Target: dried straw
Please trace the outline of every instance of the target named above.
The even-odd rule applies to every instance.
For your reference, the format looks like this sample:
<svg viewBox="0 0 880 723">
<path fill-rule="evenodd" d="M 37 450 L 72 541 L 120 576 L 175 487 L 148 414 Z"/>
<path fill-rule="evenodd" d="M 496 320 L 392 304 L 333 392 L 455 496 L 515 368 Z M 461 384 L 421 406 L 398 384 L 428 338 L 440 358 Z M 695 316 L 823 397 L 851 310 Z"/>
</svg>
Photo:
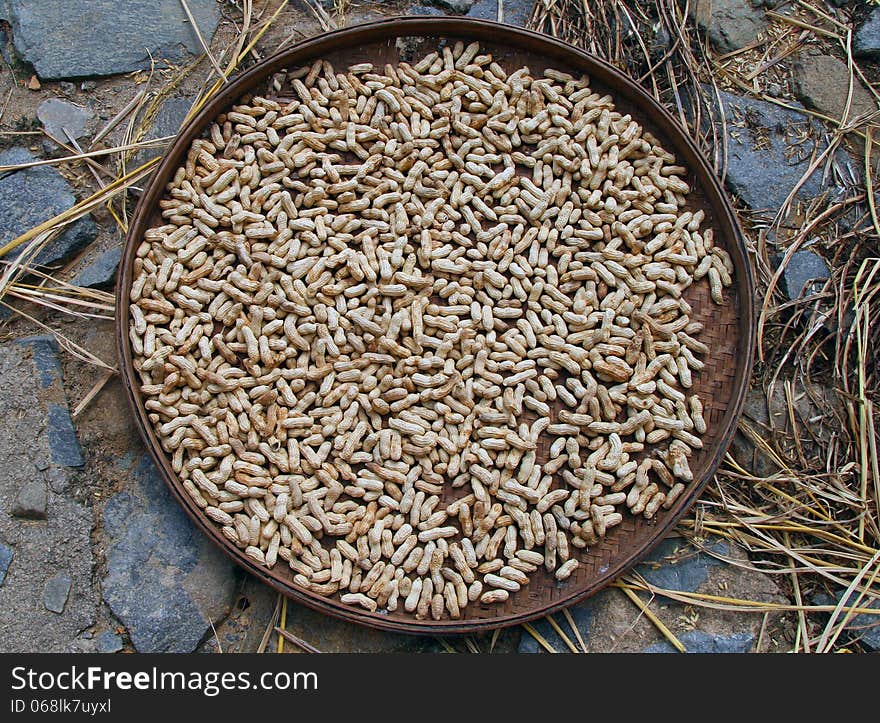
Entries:
<svg viewBox="0 0 880 723">
<path fill-rule="evenodd" d="M 772 400 L 780 416 L 757 428 L 744 418 L 739 429 L 775 471 L 767 477 L 756 477 L 748 460 L 735 460 L 730 454 L 691 515 L 679 525 L 679 532 L 699 543 L 708 536 L 721 536 L 746 548 L 753 568 L 771 575 L 791 602 L 784 604 L 661 590 L 629 575 L 616 584 L 634 595 L 639 590 L 709 609 L 763 614 L 762 640 L 770 613 L 795 612 L 797 619 L 791 650 L 822 653 L 842 648 L 848 637 L 841 632 L 861 613 L 880 624 L 880 585 L 877 568 L 880 540 L 880 477 L 874 409 L 880 396 L 875 339 L 880 331 L 880 227 L 874 194 L 878 161 L 874 137 L 880 111 L 854 118 L 852 111 L 853 87 L 860 81 L 878 98 L 852 54 L 850 19 L 821 0 L 795 0 L 791 13 L 767 12 L 768 30 L 751 46 L 722 56 L 712 50 L 676 0 L 595 0 L 537 0 L 531 25 L 582 47 L 630 74 L 682 121 L 724 177 L 726 161 L 726 125 L 739 120 L 724 117 L 716 89 L 725 89 L 796 110 L 791 96 L 784 100 L 766 93 L 769 82 L 788 86 L 787 62 L 804 47 L 816 47 L 845 59 L 850 72 L 847 105 L 840 119 L 805 111 L 827 125 L 827 150 L 813 156 L 808 170 L 775 218 L 765 219 L 743 208 L 741 214 L 759 287 L 758 355 L 751 388 Z M 808 248 L 824 257 L 832 272 L 820 291 L 791 302 L 778 290 L 785 266 L 797 251 Z M 843 188 L 843 194 L 802 205 L 794 194 L 815 168 Z M 817 604 L 817 593 L 836 594 L 853 591 L 850 604 Z M 845 146 L 861 154 L 862 160 L 848 169 L 836 160 Z M 803 393 L 811 400 L 809 418 L 801 417 Z M 664 45 L 653 41 L 664 34 L 671 40 Z"/>
<path fill-rule="evenodd" d="M 114 371 L 113 366 L 101 360 L 56 329 L 51 315 L 59 313 L 79 318 L 112 320 L 114 315 L 113 296 L 103 292 L 71 286 L 55 277 L 58 269 L 40 268 L 34 263 L 40 250 L 66 226 L 87 215 L 106 208 L 124 235 L 131 203 L 129 192 L 150 175 L 158 163 L 158 159 L 153 159 L 129 171 L 126 166 L 137 151 L 164 145 L 173 138 L 144 139 L 162 103 L 186 77 L 198 70 L 202 63 L 197 61 L 181 68 L 172 70 L 162 76 L 167 80 L 155 91 L 148 90 L 155 74 L 150 72 L 147 87 L 142 89 L 91 139 L 86 151 L 66 144 L 63 139 L 54 139 L 68 153 L 58 158 L 49 158 L 11 166 L 0 166 L 0 174 L 42 166 L 56 166 L 64 172 L 84 163 L 93 175 L 84 199 L 68 209 L 38 224 L 0 247 L 0 306 L 14 312 L 14 317 L 55 335 L 61 345 L 81 360 Z M 254 26 L 252 0 L 242 0 L 242 23 L 230 46 L 220 53 L 209 48 L 192 15 L 186 0 L 180 0 L 218 79 L 203 91 L 190 113 L 196 112 L 226 81 L 228 77 L 251 61 L 256 44 L 271 27 L 287 4 L 285 0 L 263 21 Z M 127 117 L 128 123 L 122 142 L 109 148 L 95 148 L 96 144 L 106 138 Z M 96 158 L 116 163 L 115 174 L 96 162 Z M 221 67 L 218 58 L 231 56 L 225 68 Z M 15 258 L 9 258 L 14 250 L 19 250 Z"/>
</svg>

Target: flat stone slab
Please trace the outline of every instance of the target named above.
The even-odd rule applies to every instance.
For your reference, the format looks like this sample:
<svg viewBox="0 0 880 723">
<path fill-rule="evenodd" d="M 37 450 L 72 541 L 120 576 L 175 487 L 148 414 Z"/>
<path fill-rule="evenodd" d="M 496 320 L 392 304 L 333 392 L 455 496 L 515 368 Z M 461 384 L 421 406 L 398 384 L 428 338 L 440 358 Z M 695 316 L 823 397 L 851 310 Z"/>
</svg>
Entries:
<svg viewBox="0 0 880 723">
<path fill-rule="evenodd" d="M 816 144 L 820 153 L 825 147 L 823 140 L 803 142 L 804 133 L 812 133 L 814 138 L 820 139 L 820 128 L 808 115 L 766 102 L 719 91 L 726 119 L 727 147 L 727 169 L 726 182 L 731 191 L 753 210 L 768 210 L 775 214 L 810 166 L 810 156 Z M 803 199 L 813 199 L 827 189 L 822 180 L 822 168 L 817 168 L 802 186 L 798 194 Z M 716 125 L 718 132 L 723 132 L 720 120 Z"/>
<path fill-rule="evenodd" d="M 12 513 L 17 517 L 35 519 L 45 519 L 47 507 L 47 484 L 41 479 L 32 479 L 24 482 L 20 490 Z"/>
<path fill-rule="evenodd" d="M 7 173 L 0 177 L 0 246 L 4 245 L 37 225 L 74 206 L 77 200 L 67 182 L 58 171 L 49 166 L 38 166 Z M 40 265 L 52 265 L 71 255 L 92 241 L 96 234 L 96 226 L 90 217 L 86 216 L 69 225 L 46 244 L 36 256 L 34 262 Z M 14 147 L 0 153 L 0 166 L 16 165 L 37 160 L 26 148 Z M 7 258 L 15 258 L 23 252 L 24 245 L 9 252 Z"/>
<path fill-rule="evenodd" d="M 799 251 L 794 253 L 784 269 L 782 278 L 784 283 L 784 287 L 788 298 L 793 300 L 799 298 L 802 294 L 809 295 L 821 288 L 823 281 L 828 279 L 830 271 L 824 259 L 811 251 Z"/>
<path fill-rule="evenodd" d="M 93 582 L 92 510 L 79 501 L 90 494 L 81 487 L 74 468 L 63 462 L 83 463 L 76 437 L 64 438 L 64 443 L 53 451 L 50 440 L 49 408 L 63 409 L 69 422 L 56 343 L 51 337 L 33 337 L 0 344 L 0 418 L 7 420 L 0 438 L 0 566 L 0 607 L 3 611 L 3 623 L 0 627 L 0 652 L 63 652 L 75 648 L 80 633 L 95 623 L 100 598 Z M 46 500 L 41 519 L 21 519 L 11 515 L 28 485 L 39 485 Z"/>
<path fill-rule="evenodd" d="M 182 61 L 190 54 L 200 54 L 204 51 L 179 0 L 7 0 L 5 12 L 0 6 L 0 14 L 11 23 L 14 46 L 19 55 L 33 66 L 39 77 L 46 79 L 112 75 L 151 68 L 151 57 L 160 65 Z M 215 0 L 188 0 L 188 5 L 203 37 L 209 42 L 220 20 L 220 4 Z"/>
<path fill-rule="evenodd" d="M 811 108 L 828 117 L 838 120 L 843 118 L 849 96 L 850 74 L 847 63 L 833 56 L 802 53 L 793 66 L 794 76 L 794 89 L 797 97 L 807 107 Z M 873 96 L 856 74 L 853 84 L 848 120 L 851 121 L 860 116 L 868 115 L 877 109 L 877 104 Z"/>
<path fill-rule="evenodd" d="M 86 126 L 93 116 L 92 111 L 70 102 L 56 98 L 52 98 L 41 103 L 37 110 L 37 116 L 47 133 L 65 144 L 69 142 L 68 134 L 76 140 L 86 135 Z"/>
<path fill-rule="evenodd" d="M 29 350 L 37 375 L 41 400 L 45 410 L 46 420 L 45 433 L 49 450 L 48 457 L 50 464 L 66 467 L 79 467 L 83 465 L 82 453 L 73 426 L 63 385 L 61 363 L 58 355 L 59 349 L 56 340 L 50 336 L 35 336 L 20 339 L 15 342 L 18 346 Z"/>
<path fill-rule="evenodd" d="M 129 479 L 125 489 L 108 500 L 103 514 L 106 563 L 106 572 L 102 582 L 103 597 L 113 612 L 126 627 L 138 652 L 193 652 L 213 624 L 227 613 L 232 601 L 237 576 L 234 566 L 189 519 L 182 508 L 169 492 L 150 459 L 142 453 L 129 461 L 127 469 L 121 469 Z"/>
<path fill-rule="evenodd" d="M 97 636 L 95 640 L 95 648 L 96 652 L 108 654 L 120 651 L 123 647 L 123 642 L 120 636 L 110 631 L 104 631 Z"/>
<path fill-rule="evenodd" d="M 756 640 L 754 633 L 741 633 L 710 635 L 697 631 L 692 631 L 678 636 L 679 640 L 684 646 L 688 653 L 750 653 Z M 674 653 L 678 652 L 669 641 L 665 641 L 647 646 L 642 652 L 647 653 Z"/>
<path fill-rule="evenodd" d="M 43 602 L 45 607 L 49 610 L 59 614 L 63 613 L 70 591 L 72 582 L 70 576 L 65 572 L 59 572 L 47 581 L 43 593 Z"/>
<path fill-rule="evenodd" d="M 710 42 L 720 53 L 726 53 L 743 48 L 756 40 L 757 36 L 765 27 L 762 11 L 757 9 L 747 0 L 696 0 L 689 5 L 689 13 L 706 33 Z"/>
<path fill-rule="evenodd" d="M 407 11 L 407 15 L 414 16 L 442 16 L 446 14 L 444 11 L 436 7 L 419 5 L 410 7 Z"/>
<path fill-rule="evenodd" d="M 456 14 L 466 14 L 475 3 L 475 0 L 433 0 L 433 4 L 437 5 L 438 7 Z"/>
<path fill-rule="evenodd" d="M 143 140 L 147 141 L 170 136 L 176 136 L 180 129 L 193 103 L 194 99 L 190 97 L 180 97 L 174 96 L 165 100 L 159 108 L 152 126 L 145 136 Z M 136 157 L 136 162 L 139 166 L 154 158 L 161 156 L 173 141 L 169 140 L 159 145 L 141 150 Z"/>
<path fill-rule="evenodd" d="M 781 601 L 777 587 L 769 576 L 737 565 L 727 564 L 725 560 L 748 561 L 744 550 L 717 539 L 706 543 L 701 551 L 682 538 L 667 538 L 634 570 L 656 588 L 678 592 L 696 592 L 763 601 Z M 606 588 L 582 603 L 568 609 L 585 643 L 588 652 L 673 652 L 673 648 L 633 602 L 620 589 Z M 686 606 L 658 594 L 652 600 L 649 595 L 640 593 L 641 597 L 676 636 L 689 652 L 748 652 L 755 648 L 761 616 L 738 615 L 694 606 L 699 615 L 686 615 Z M 565 642 L 545 619 L 532 623 L 538 633 L 560 652 L 569 650 Z M 543 652 L 544 648 L 526 631 L 520 640 L 519 651 L 529 653 Z M 577 646 L 577 639 L 564 616 L 556 614 L 555 619 L 570 640 Z"/>
<path fill-rule="evenodd" d="M 660 543 L 643 562 L 636 567 L 636 572 L 652 585 L 669 590 L 695 592 L 707 581 L 711 568 L 725 564 L 709 552 L 723 557 L 729 554 L 731 548 L 723 541 L 718 541 L 708 546 L 708 552 L 698 551 L 689 545 L 683 544 L 679 538 L 667 538 Z"/>
<path fill-rule="evenodd" d="M 852 45 L 853 53 L 856 57 L 864 57 L 874 59 L 880 58 L 880 7 L 875 6 L 871 11 L 864 22 L 858 27 L 853 35 Z"/>
<path fill-rule="evenodd" d="M 116 279 L 117 270 L 122 254 L 122 247 L 115 247 L 101 253 L 83 266 L 70 281 L 71 284 L 82 287 L 101 288 L 112 286 Z"/>
<path fill-rule="evenodd" d="M 14 550 L 5 544 L 0 543 L 0 585 L 2 585 L 6 577 L 6 575 L 14 557 Z"/>
<path fill-rule="evenodd" d="M 502 22 L 512 25 L 523 27 L 527 25 L 534 5 L 533 0 L 503 0 L 503 15 Z M 477 0 L 467 13 L 466 17 L 498 21 L 498 0 Z"/>
</svg>

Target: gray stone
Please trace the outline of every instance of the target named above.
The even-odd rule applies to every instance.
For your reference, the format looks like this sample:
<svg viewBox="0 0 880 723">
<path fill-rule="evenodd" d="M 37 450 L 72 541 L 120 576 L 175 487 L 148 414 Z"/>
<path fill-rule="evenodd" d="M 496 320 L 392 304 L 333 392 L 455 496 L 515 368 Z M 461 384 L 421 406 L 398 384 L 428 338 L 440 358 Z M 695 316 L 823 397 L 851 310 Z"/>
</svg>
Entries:
<svg viewBox="0 0 880 723">
<path fill-rule="evenodd" d="M 84 464 L 79 443 L 74 430 L 63 388 L 61 367 L 58 355 L 58 344 L 53 336 L 36 336 L 19 339 L 14 343 L 29 348 L 38 374 L 39 383 L 43 393 L 46 418 L 45 433 L 48 441 L 49 459 L 52 464 L 68 467 L 79 467 Z"/>
<path fill-rule="evenodd" d="M 95 648 L 97 652 L 106 654 L 115 653 L 123 649 L 123 642 L 120 636 L 110 631 L 104 631 L 98 635 L 95 641 Z"/>
<path fill-rule="evenodd" d="M 19 55 L 33 66 L 38 75 L 45 79 L 110 75 L 151 68 L 151 57 L 161 66 L 183 60 L 190 54 L 201 54 L 203 50 L 179 0 L 98 0 L 8 0 L 8 18 L 12 26 L 14 44 Z M 220 19 L 220 8 L 217 0 L 187 0 L 203 38 L 210 40 Z"/>
<path fill-rule="evenodd" d="M 59 572 L 47 581 L 43 593 L 43 602 L 46 608 L 51 611 L 59 614 L 63 613 L 70 591 L 72 582 L 70 576 L 65 572 Z"/>
<path fill-rule="evenodd" d="M 30 519 L 45 519 L 47 514 L 47 495 L 46 484 L 40 479 L 33 479 L 25 482 L 22 487 L 17 497 L 15 505 L 12 510 L 14 515 L 18 517 Z"/>
<path fill-rule="evenodd" d="M 864 613 L 860 613 L 851 618 L 844 629 L 848 639 L 857 641 L 872 652 L 880 652 L 880 616 Z M 853 591 L 847 599 L 846 605 L 864 608 L 880 609 L 880 601 L 865 597 L 859 602 L 859 592 Z M 846 590 L 840 589 L 835 594 L 833 598 L 822 592 L 813 596 L 812 601 L 814 605 L 837 605 L 844 597 Z M 842 611 L 836 620 L 842 621 L 846 613 Z"/>
<path fill-rule="evenodd" d="M 649 48 L 652 61 L 656 62 L 666 54 L 672 46 L 672 37 L 665 25 L 661 24 L 652 35 Z"/>
<path fill-rule="evenodd" d="M 802 294 L 808 296 L 820 290 L 824 280 L 828 280 L 830 271 L 825 261 L 818 255 L 810 251 L 799 251 L 794 253 L 785 267 L 782 278 L 787 296 L 792 300 L 800 298 Z"/>
<path fill-rule="evenodd" d="M 503 5 L 503 22 L 507 24 L 525 27 L 531 15 L 533 7 L 533 0 L 504 0 Z M 467 17 L 497 21 L 498 17 L 498 0 L 477 0 L 468 12 Z"/>
<path fill-rule="evenodd" d="M 794 89 L 797 96 L 805 106 L 836 120 L 842 119 L 846 107 L 850 82 L 850 75 L 847 63 L 829 55 L 801 54 L 794 66 Z M 856 75 L 854 80 L 848 120 L 876 111 L 877 106 L 873 96 Z"/>
<path fill-rule="evenodd" d="M 755 635 L 743 632 L 726 635 L 722 634 L 712 635 L 697 631 L 692 631 L 677 636 L 679 640 L 684 646 L 688 653 L 747 653 L 752 650 L 755 640 Z M 667 640 L 644 648 L 643 653 L 674 653 L 678 652 Z"/>
<path fill-rule="evenodd" d="M 815 384 L 804 386 L 799 382 L 791 386 L 791 406 L 797 426 L 797 431 L 792 427 L 788 398 L 784 382 L 781 378 L 773 387 L 769 399 L 763 389 L 751 389 L 747 395 L 738 430 L 732 441 L 728 451 L 738 464 L 758 478 L 770 477 L 780 472 L 780 468 L 763 443 L 756 443 L 755 438 L 768 441 L 777 454 L 799 447 L 799 452 L 809 458 L 828 445 L 836 434 L 837 419 L 843 420 L 845 416 L 837 393 L 833 388 Z"/>
<path fill-rule="evenodd" d="M 70 280 L 71 284 L 82 287 L 99 288 L 111 286 L 115 282 L 117 270 L 122 253 L 121 247 L 115 247 L 100 254 L 90 261 Z"/>
<path fill-rule="evenodd" d="M 87 109 L 67 101 L 55 98 L 51 98 L 41 103 L 37 110 L 37 116 L 47 133 L 65 144 L 69 142 L 68 135 L 76 140 L 86 135 L 86 127 L 93 114 Z"/>
<path fill-rule="evenodd" d="M 427 6 L 417 5 L 409 8 L 407 14 L 411 16 L 442 16 L 446 14 L 438 8 Z"/>
<path fill-rule="evenodd" d="M 0 543 L 0 585 L 2 585 L 5 580 L 8 569 L 14 557 L 14 553 L 13 549 L 2 543 Z"/>
<path fill-rule="evenodd" d="M 78 467 L 84 465 L 79 444 L 72 423 L 69 410 L 66 405 L 50 404 L 47 411 L 47 432 L 49 441 L 50 455 L 53 462 L 60 465 L 72 467 Z"/>
<path fill-rule="evenodd" d="M 169 492 L 149 458 L 145 455 L 132 464 L 128 488 L 109 499 L 104 510 L 107 570 L 102 583 L 103 596 L 113 612 L 127 628 L 136 649 L 141 652 L 192 652 L 212 625 L 225 615 L 232 600 L 236 575 L 232 563 L 195 527 Z"/>
<path fill-rule="evenodd" d="M 77 647 L 82 631 L 95 625 L 100 599 L 93 580 L 94 554 L 92 544 L 93 512 L 81 500 L 93 498 L 95 480 L 79 481 L 67 467 L 59 466 L 50 454 L 47 424 L 48 404 L 66 405 L 56 345 L 52 337 L 37 337 L 0 344 L 0 419 L 15 421 L 4 426 L 0 439 L 0 511 L 0 540 L 16 552 L 14 562 L 7 570 L 0 591 L 0 607 L 3 611 L 3 623 L 0 627 L 0 652 L 64 652 Z M 36 477 L 45 483 L 55 473 L 63 482 L 50 484 L 47 519 L 36 524 L 23 522 L 11 515 L 22 487 Z M 49 581 L 60 573 L 66 575 L 71 584 L 63 615 L 48 610 L 42 595 Z M 49 466 L 43 471 L 35 470 L 38 463 Z M 48 589 L 53 591 L 60 581 L 55 581 Z"/>
<path fill-rule="evenodd" d="M 42 222 L 72 207 L 77 202 L 69 185 L 57 170 L 48 166 L 39 166 L 16 171 L 0 176 L 0 245 L 5 244 Z M 97 229 L 90 217 L 86 216 L 70 224 L 45 245 L 35 257 L 34 262 L 41 265 L 54 264 L 82 248 L 94 239 Z M 0 166 L 21 164 L 36 160 L 25 148 L 15 147 L 0 153 Z M 20 246 L 9 253 L 8 258 L 16 258 L 25 248 Z"/>
<path fill-rule="evenodd" d="M 689 6 L 690 14 L 699 26 L 707 32 L 708 39 L 719 52 L 726 53 L 740 49 L 755 41 L 758 35 L 764 27 L 763 12 L 757 10 L 746 0 L 697 0 Z"/>
<path fill-rule="evenodd" d="M 858 27 L 853 35 L 852 45 L 853 53 L 856 57 L 864 57 L 874 59 L 880 58 L 880 7 L 875 6 L 862 24 Z"/>
<path fill-rule="evenodd" d="M 744 408 L 739 427 L 729 447 L 728 452 L 739 465 L 756 477 L 761 478 L 769 477 L 779 472 L 779 468 L 763 447 L 757 444 L 750 434 L 744 431 L 744 426 L 748 424 L 749 429 L 761 439 L 765 433 L 764 428 L 769 418 L 767 412 L 767 402 L 763 390 L 749 390 Z"/>
<path fill-rule="evenodd" d="M 432 0 L 436 5 L 455 14 L 466 14 L 473 6 L 476 0 Z"/>
<path fill-rule="evenodd" d="M 177 135 L 193 103 L 193 99 L 189 97 L 171 97 L 164 101 L 158 112 L 151 128 L 143 140 L 150 140 Z M 159 145 L 142 150 L 137 155 L 136 163 L 142 164 L 154 158 L 161 156 L 165 149 L 173 142 L 169 140 Z"/>
<path fill-rule="evenodd" d="M 681 539 L 669 538 L 660 543 L 637 568 L 637 572 L 651 584 L 660 588 L 676 591 L 694 592 L 708 579 L 710 567 L 723 564 L 719 559 L 702 551 L 698 551 Z M 729 555 L 729 546 L 723 541 L 719 541 L 708 547 L 711 551 L 722 557 Z"/>
<path fill-rule="evenodd" d="M 803 135 L 810 132 L 815 138 L 820 136 L 819 127 L 806 114 L 757 100 L 719 91 L 726 120 L 726 132 L 728 137 L 726 181 L 731 191 L 753 210 L 768 210 L 775 214 L 809 168 L 813 142 L 803 142 Z M 814 198 L 827 189 L 822 180 L 822 169 L 816 169 L 801 186 L 798 196 L 804 199 Z M 815 143 L 817 154 L 827 146 L 822 139 Z M 719 134 L 722 130 L 720 121 L 717 126 Z"/>
<path fill-rule="evenodd" d="M 0 39 L 0 57 L 7 65 L 11 66 L 15 61 L 15 55 L 12 46 L 9 44 L 8 39 L 4 32 L 3 35 Z"/>
<path fill-rule="evenodd" d="M 19 338 L 14 342 L 18 345 L 30 349 L 33 362 L 38 374 L 39 384 L 42 389 L 48 389 L 55 385 L 60 383 L 61 375 L 61 367 L 58 355 L 58 344 L 53 336 L 43 335 Z"/>
</svg>

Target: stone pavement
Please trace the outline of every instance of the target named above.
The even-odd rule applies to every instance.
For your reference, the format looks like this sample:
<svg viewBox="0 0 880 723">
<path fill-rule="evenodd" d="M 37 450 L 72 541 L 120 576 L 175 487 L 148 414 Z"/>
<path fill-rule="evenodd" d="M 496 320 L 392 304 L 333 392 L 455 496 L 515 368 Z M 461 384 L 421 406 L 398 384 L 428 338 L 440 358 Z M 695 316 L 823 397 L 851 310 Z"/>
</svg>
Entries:
<svg viewBox="0 0 880 723">
<path fill-rule="evenodd" d="M 68 411 L 56 345 L 52 337 L 31 337 L 0 345 L 0 377 L 2 385 L 0 416 L 4 421 L 4 432 L 0 439 L 0 521 L 0 607 L 3 611 L 3 623 L 0 627 L 0 652 L 76 650 L 79 634 L 95 625 L 100 595 L 94 584 L 95 553 L 91 538 L 94 525 L 94 511 L 82 501 L 82 457 Z"/>
<path fill-rule="evenodd" d="M 76 201 L 72 188 L 57 170 L 47 165 L 23 169 L 0 177 L 0 238 L 5 241 L 16 237 L 50 217 L 70 208 Z M 34 259 L 35 263 L 49 265 L 68 257 L 94 240 L 96 231 L 94 221 L 87 216 L 68 226 L 45 246 Z M 16 165 L 38 161 L 27 148 L 13 147 L 0 152 L 0 165 Z M 22 247 L 12 252 L 11 256 L 15 257 L 26 250 Z"/>
<path fill-rule="evenodd" d="M 201 46 L 196 33 L 189 24 L 182 4 L 176 0 L 6 0 L 6 8 L 0 7 L 0 16 L 11 24 L 15 47 L 20 56 L 33 66 L 41 79 L 52 79 L 87 76 L 103 76 L 149 69 L 154 61 L 160 64 L 184 60 L 191 54 L 201 52 Z M 210 39 L 219 23 L 221 6 L 214 0 L 188 0 L 188 5 L 203 36 Z"/>
<path fill-rule="evenodd" d="M 0 342 L 0 419 L 4 420 L 0 457 L 0 652 L 48 651 L 165 652 L 256 650 L 276 603 L 276 594 L 236 569 L 195 529 L 162 484 L 135 434 L 119 382 L 114 378 L 75 422 L 71 419 L 68 390 L 80 399 L 95 380 L 70 363 L 53 339 L 39 336 Z M 2 52 L 30 65 L 44 85 L 30 122 L 58 134 L 88 137 L 116 111 L 94 101 L 105 84 L 118 83 L 119 74 L 188 59 L 202 49 L 177 0 L 9 0 L 0 4 L 0 16 L 10 24 L 12 45 Z M 807 161 L 791 157 L 799 126 L 815 130 L 802 113 L 722 92 L 729 119 L 728 186 L 747 206 L 776 212 Z M 675 538 L 665 541 L 636 571 L 654 586 L 667 590 L 772 601 L 781 599 L 774 579 L 750 568 L 745 551 L 718 540 L 704 541 L 702 550 Z M 663 598 L 642 597 L 690 651 L 736 652 L 786 649 L 772 619 L 697 608 Z M 570 610 L 590 651 L 664 652 L 673 649 L 641 610 L 618 589 L 608 589 Z M 74 202 L 74 188 L 58 171 L 43 166 L 0 176 L 0 245 Z M 436 640 L 385 634 L 336 621 L 295 605 L 289 605 L 288 629 L 324 651 L 442 651 Z M 754 12 L 746 0 L 715 4 L 697 17 L 718 47 L 740 47 L 754 39 Z M 71 275 L 78 285 L 112 287 L 121 247 L 117 238 L 74 266 Z M 38 259 L 45 264 L 69 261 L 101 231 L 90 217 L 59 233 Z M 400 13 L 497 17 L 497 0 L 437 0 L 429 4 L 393 6 Z M 160 108 L 149 138 L 175 134 L 191 105 L 195 87 L 172 95 Z M 209 0 L 188 0 L 200 32 L 209 43 L 229 5 Z M 79 326 L 84 345 L 112 360 L 114 336 L 108 324 Z M 498 649 L 541 652 L 535 638 L 518 630 L 502 634 Z M 823 269 L 811 259 L 803 259 L 803 272 L 788 281 L 790 294 L 802 292 Z M 532 8 L 529 0 L 504 2 L 505 21 L 525 26 Z M 877 52 L 877 11 L 856 38 L 861 53 Z M 0 152 L 0 165 L 33 161 L 40 150 L 18 146 Z M 316 32 L 314 21 L 290 8 L 279 27 Z M 807 198 L 836 188 L 818 172 L 800 192 Z M 539 622 L 536 630 L 559 651 L 567 646 L 547 622 Z M 382 2 L 358 10 L 355 21 L 390 13 Z M 748 18 L 736 34 L 722 31 L 719 22 L 730 17 Z M 805 75 L 805 104 L 823 103 Z M 82 81 L 83 76 L 109 76 L 106 80 Z M 132 98 L 134 85 L 121 86 Z"/>
<path fill-rule="evenodd" d="M 169 494 L 136 438 L 130 441 L 131 453 L 113 461 L 111 474 L 99 472 L 83 452 L 73 427 L 64 388 L 59 347 L 52 336 L 23 338 L 0 345 L 0 415 L 8 431 L 0 439 L 0 601 L 5 621 L 0 628 L 0 651 L 87 651 L 121 647 L 110 638 L 121 625 L 134 648 L 144 652 L 189 652 L 196 648 L 210 629 L 228 613 L 239 578 L 231 563 L 198 532 Z M 122 488 L 103 503 L 99 487 L 115 474 Z"/>
</svg>

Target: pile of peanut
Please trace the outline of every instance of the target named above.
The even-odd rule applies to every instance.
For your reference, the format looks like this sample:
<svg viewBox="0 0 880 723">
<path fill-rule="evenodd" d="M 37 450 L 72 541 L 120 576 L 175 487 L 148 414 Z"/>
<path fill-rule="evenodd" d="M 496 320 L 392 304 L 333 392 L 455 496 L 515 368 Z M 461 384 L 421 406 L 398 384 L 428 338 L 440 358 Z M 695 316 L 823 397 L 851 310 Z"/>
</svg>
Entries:
<svg viewBox="0 0 880 723">
<path fill-rule="evenodd" d="M 456 43 L 411 64 L 375 68 L 364 63 L 337 73 L 326 60 L 272 77 L 267 94 L 285 98 L 245 97 L 195 140 L 160 204 L 162 222 L 148 230 L 137 251 L 130 297 L 130 338 L 148 416 L 189 496 L 230 542 L 262 566 L 290 565 L 297 586 L 372 611 L 401 609 L 420 618 L 461 617 L 466 606 L 504 602 L 542 565 L 562 582 L 577 569 L 577 549 L 595 545 L 628 514 L 650 517 L 671 506 L 693 480 L 688 460 L 706 429 L 701 402 L 690 388 L 706 352 L 683 291 L 705 277 L 718 304 L 734 269 L 702 223 L 704 213 L 686 209 L 686 169 L 631 117 L 615 111 L 612 97 L 591 91 L 588 79 L 552 70 L 533 75 L 526 66 L 509 73 L 474 44 Z"/>
</svg>

